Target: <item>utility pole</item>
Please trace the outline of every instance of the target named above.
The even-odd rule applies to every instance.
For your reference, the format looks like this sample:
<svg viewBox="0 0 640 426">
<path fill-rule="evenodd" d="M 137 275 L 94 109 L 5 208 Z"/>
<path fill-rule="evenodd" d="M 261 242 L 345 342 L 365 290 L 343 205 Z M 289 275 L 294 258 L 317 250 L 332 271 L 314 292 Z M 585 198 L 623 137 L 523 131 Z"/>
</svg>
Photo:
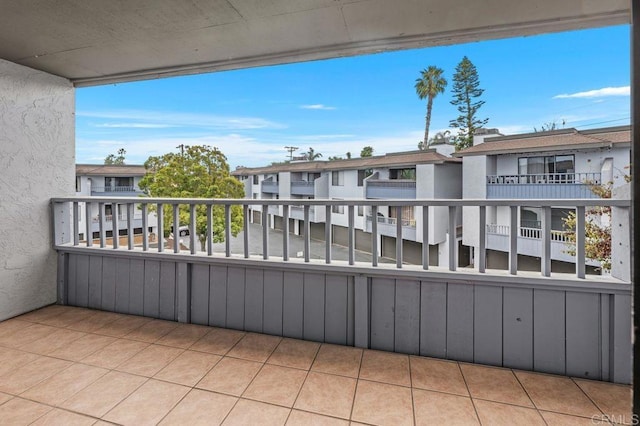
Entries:
<svg viewBox="0 0 640 426">
<path fill-rule="evenodd" d="M 298 147 L 290 146 L 286 146 L 284 147 L 289 153 L 289 160 L 292 161 L 293 157 L 293 152 L 294 152 L 299 149 Z"/>
<path fill-rule="evenodd" d="M 184 155 L 184 151 L 185 145 L 183 144 L 178 145 L 176 148 L 180 148 L 181 151 L 181 155 Z"/>
</svg>

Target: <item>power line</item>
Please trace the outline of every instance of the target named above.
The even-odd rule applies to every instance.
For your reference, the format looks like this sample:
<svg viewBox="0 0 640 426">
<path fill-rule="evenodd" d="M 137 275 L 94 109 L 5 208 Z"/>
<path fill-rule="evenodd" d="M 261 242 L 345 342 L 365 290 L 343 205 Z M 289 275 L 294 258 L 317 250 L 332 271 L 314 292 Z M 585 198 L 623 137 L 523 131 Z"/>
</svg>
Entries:
<svg viewBox="0 0 640 426">
<path fill-rule="evenodd" d="M 595 125 L 603 124 L 621 121 L 628 120 L 630 120 L 630 116 L 628 117 L 617 119 L 609 120 L 597 122 L 584 124 L 583 125 L 573 126 L 575 128 L 590 126 Z"/>
<path fill-rule="evenodd" d="M 288 151 L 289 155 L 289 160 L 292 161 L 293 159 L 293 152 L 294 152 L 299 149 L 298 147 L 290 146 L 286 146 L 283 148 Z"/>
</svg>

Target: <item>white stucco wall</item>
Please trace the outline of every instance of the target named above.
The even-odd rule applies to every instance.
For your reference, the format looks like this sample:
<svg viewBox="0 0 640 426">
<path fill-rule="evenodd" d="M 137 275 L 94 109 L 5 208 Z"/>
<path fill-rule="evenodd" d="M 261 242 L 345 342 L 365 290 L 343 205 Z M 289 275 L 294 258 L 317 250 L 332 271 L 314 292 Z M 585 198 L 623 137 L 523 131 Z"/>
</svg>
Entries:
<svg viewBox="0 0 640 426">
<path fill-rule="evenodd" d="M 0 59 L 0 171 L 0 299 L 0 321 L 56 301 L 56 286 L 57 256 L 52 248 L 49 203 L 51 197 L 75 195 L 75 166 L 74 117 L 75 105 L 74 90 L 70 81 Z"/>
</svg>

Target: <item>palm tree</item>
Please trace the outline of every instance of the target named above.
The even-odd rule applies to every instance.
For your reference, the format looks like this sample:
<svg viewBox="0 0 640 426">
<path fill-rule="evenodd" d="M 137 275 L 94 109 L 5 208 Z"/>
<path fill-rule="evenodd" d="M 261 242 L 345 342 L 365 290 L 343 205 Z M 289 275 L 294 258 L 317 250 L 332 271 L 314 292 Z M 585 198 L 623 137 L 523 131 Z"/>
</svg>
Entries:
<svg viewBox="0 0 640 426">
<path fill-rule="evenodd" d="M 423 143 L 423 150 L 427 147 L 433 100 L 438 94 L 443 93 L 447 85 L 447 80 L 442 75 L 445 71 L 435 66 L 429 66 L 429 67 L 421 71 L 421 78 L 416 79 L 415 88 L 417 94 L 421 100 L 427 98 L 427 102 L 425 122 L 425 133 Z"/>
<path fill-rule="evenodd" d="M 309 161 L 313 161 L 317 159 L 318 158 L 322 157 L 322 154 L 318 152 L 315 152 L 315 151 L 311 146 L 305 155 L 306 159 Z"/>
</svg>

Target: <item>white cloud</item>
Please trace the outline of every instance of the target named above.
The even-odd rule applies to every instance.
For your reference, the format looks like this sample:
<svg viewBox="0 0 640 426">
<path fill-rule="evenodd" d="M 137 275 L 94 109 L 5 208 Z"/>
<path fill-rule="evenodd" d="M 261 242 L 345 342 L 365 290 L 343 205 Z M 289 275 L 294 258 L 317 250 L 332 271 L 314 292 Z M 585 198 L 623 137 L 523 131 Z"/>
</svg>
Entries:
<svg viewBox="0 0 640 426">
<path fill-rule="evenodd" d="M 302 105 L 299 107 L 303 109 L 318 110 L 334 110 L 337 108 L 332 106 L 327 106 L 323 104 L 310 104 L 308 105 Z"/>
<path fill-rule="evenodd" d="M 169 128 L 176 127 L 175 125 L 165 124 L 143 123 L 105 123 L 101 124 L 97 124 L 93 127 L 104 128 L 146 128 L 150 129 L 159 128 Z"/>
<path fill-rule="evenodd" d="M 569 94 L 560 94 L 553 97 L 553 99 L 580 98 L 594 98 L 614 96 L 630 96 L 630 86 L 622 86 L 620 87 L 607 87 L 588 91 L 580 92 Z"/>
</svg>

